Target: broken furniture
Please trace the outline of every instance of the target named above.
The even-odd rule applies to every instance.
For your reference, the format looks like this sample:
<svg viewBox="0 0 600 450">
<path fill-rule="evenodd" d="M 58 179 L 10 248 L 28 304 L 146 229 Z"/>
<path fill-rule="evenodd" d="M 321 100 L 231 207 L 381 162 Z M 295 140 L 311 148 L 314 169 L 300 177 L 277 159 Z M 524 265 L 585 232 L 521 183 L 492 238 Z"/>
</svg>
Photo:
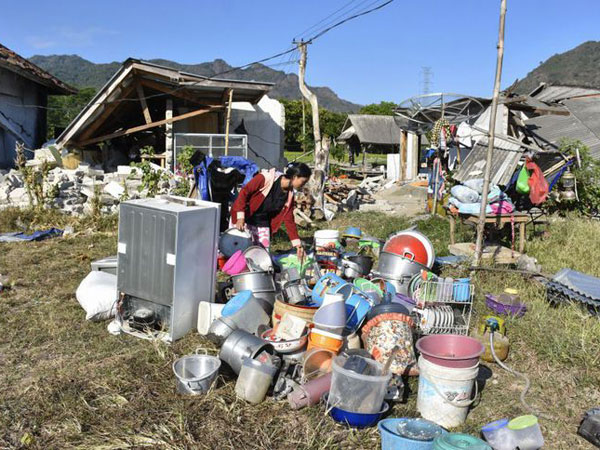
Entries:
<svg viewBox="0 0 600 450">
<path fill-rule="evenodd" d="M 507 224 L 518 224 L 519 230 L 519 252 L 523 253 L 525 248 L 526 236 L 526 227 L 529 222 L 536 221 L 529 213 L 523 212 L 514 212 L 516 213 L 498 215 L 492 214 L 487 214 L 485 220 L 486 225 L 490 224 L 495 225 L 499 230 Z M 456 218 L 459 218 L 462 222 L 476 226 L 479 219 L 478 215 L 470 214 L 456 214 L 448 213 L 447 215 L 450 225 L 450 243 L 455 245 L 455 240 Z"/>
<path fill-rule="evenodd" d="M 155 336 L 168 341 L 175 341 L 197 326 L 198 304 L 202 301 L 214 301 L 214 290 L 216 279 L 217 242 L 219 225 L 220 206 L 214 203 L 173 196 L 133 200 L 121 203 L 120 208 L 118 242 L 118 262 L 117 287 L 119 296 L 117 317 L 123 331 L 142 337 L 152 336 L 147 331 L 152 331 Z"/>
</svg>

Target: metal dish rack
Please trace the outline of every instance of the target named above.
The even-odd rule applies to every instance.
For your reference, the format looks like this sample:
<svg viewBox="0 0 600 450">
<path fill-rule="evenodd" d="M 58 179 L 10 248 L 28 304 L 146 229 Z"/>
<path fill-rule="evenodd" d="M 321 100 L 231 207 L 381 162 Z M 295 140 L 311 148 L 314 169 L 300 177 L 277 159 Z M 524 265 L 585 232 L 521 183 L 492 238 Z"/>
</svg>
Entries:
<svg viewBox="0 0 600 450">
<path fill-rule="evenodd" d="M 454 279 L 450 282 L 448 278 L 422 281 L 413 294 L 416 304 L 416 323 L 418 332 L 423 335 L 434 334 L 453 334 L 468 335 L 472 311 L 474 292 L 474 287 L 470 282 Z"/>
</svg>

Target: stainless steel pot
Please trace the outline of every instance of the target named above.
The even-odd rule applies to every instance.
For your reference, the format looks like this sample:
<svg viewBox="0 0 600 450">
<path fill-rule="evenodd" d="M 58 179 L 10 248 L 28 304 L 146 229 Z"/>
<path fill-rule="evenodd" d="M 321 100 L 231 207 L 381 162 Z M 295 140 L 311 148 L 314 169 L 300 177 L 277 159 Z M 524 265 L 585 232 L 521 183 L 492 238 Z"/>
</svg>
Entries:
<svg viewBox="0 0 600 450">
<path fill-rule="evenodd" d="M 286 282 L 283 286 L 283 293 L 285 298 L 289 304 L 297 304 L 307 299 L 307 291 L 301 279 L 297 281 Z"/>
<path fill-rule="evenodd" d="M 358 263 L 350 261 L 351 260 L 343 259 L 342 264 L 343 274 L 345 278 L 350 279 L 354 279 L 363 276 L 363 272 L 360 265 Z"/>
<path fill-rule="evenodd" d="M 236 330 L 226 339 L 222 346 L 219 354 L 219 358 L 228 364 L 237 375 L 240 372 L 244 358 L 254 358 L 263 351 L 274 354 L 274 349 L 272 345 L 264 341 L 260 338 L 245 331 L 241 330 Z"/>
<path fill-rule="evenodd" d="M 233 285 L 235 292 L 241 292 L 248 289 L 254 293 L 261 292 L 273 292 L 277 291 L 272 271 L 259 271 L 257 272 L 247 272 L 232 276 Z"/>
<path fill-rule="evenodd" d="M 377 273 L 384 278 L 389 278 L 397 280 L 400 280 L 406 277 L 411 277 L 417 274 L 422 270 L 429 270 L 426 266 L 408 258 L 392 253 L 383 251 L 380 252 L 377 269 Z"/>
</svg>

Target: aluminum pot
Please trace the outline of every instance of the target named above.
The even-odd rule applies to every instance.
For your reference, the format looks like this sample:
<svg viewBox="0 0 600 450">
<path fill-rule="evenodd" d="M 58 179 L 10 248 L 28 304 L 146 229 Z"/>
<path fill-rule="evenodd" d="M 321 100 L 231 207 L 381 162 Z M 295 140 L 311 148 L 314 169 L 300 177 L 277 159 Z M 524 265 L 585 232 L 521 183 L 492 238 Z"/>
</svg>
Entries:
<svg viewBox="0 0 600 450">
<path fill-rule="evenodd" d="M 184 356 L 176 360 L 173 364 L 172 368 L 177 380 L 177 392 L 186 395 L 197 395 L 206 393 L 214 382 L 218 374 L 219 369 L 221 365 L 220 359 L 206 354 L 200 355 L 197 350 L 195 355 Z"/>
<path fill-rule="evenodd" d="M 238 329 L 237 324 L 230 319 L 226 317 L 220 317 L 215 320 L 211 324 L 207 334 L 207 338 L 218 345 L 222 344 L 234 331 Z"/>
<path fill-rule="evenodd" d="M 277 291 L 272 271 L 258 271 L 256 272 L 247 272 L 232 276 L 233 285 L 235 292 L 241 292 L 248 289 L 254 293 L 261 292 L 273 292 Z"/>
<path fill-rule="evenodd" d="M 348 279 L 353 279 L 361 277 L 364 274 L 359 264 L 351 261 L 348 259 L 344 259 L 342 262 L 343 276 Z"/>
<path fill-rule="evenodd" d="M 244 358 L 254 358 L 263 351 L 274 354 L 274 349 L 272 345 L 264 341 L 260 338 L 245 331 L 241 330 L 235 330 L 225 341 L 222 346 L 219 354 L 219 358 L 228 364 L 237 375 L 240 372 Z"/>
<path fill-rule="evenodd" d="M 271 314 L 273 310 L 273 306 L 276 300 L 281 297 L 281 293 L 277 292 L 254 292 L 253 295 L 261 304 L 263 308 L 267 314 Z"/>
<path fill-rule="evenodd" d="M 411 277 L 417 274 L 422 270 L 430 270 L 426 266 L 408 258 L 392 253 L 382 251 L 380 254 L 377 268 L 377 272 L 382 278 L 400 280 L 406 277 Z"/>
<path fill-rule="evenodd" d="M 373 266 L 373 258 L 369 256 L 363 255 L 356 255 L 354 256 L 348 256 L 346 259 L 350 261 L 359 265 L 363 276 L 369 274 Z"/>
<path fill-rule="evenodd" d="M 379 279 L 391 284 L 396 293 L 399 293 L 405 295 L 409 295 L 409 284 L 412 278 L 411 276 L 405 276 L 397 278 L 393 278 L 388 276 L 384 276 L 384 275 L 377 272 L 373 271 L 373 275 L 374 275 Z M 374 281 L 375 279 L 371 280 Z"/>
<path fill-rule="evenodd" d="M 285 283 L 282 290 L 285 298 L 289 304 L 293 304 L 292 305 L 300 303 L 307 299 L 307 292 L 302 280 L 298 280 Z"/>
</svg>

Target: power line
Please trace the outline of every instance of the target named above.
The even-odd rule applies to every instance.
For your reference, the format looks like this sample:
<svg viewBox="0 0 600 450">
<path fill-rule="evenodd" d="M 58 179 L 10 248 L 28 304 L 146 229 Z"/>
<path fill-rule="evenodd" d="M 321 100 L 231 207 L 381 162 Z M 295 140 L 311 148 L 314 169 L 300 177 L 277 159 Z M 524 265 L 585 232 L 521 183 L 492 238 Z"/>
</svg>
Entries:
<svg viewBox="0 0 600 450">
<path fill-rule="evenodd" d="M 349 6 L 357 0 L 351 0 L 351 1 L 327 16 L 315 24 L 308 28 L 297 34 L 294 38 L 301 37 L 306 33 L 307 33 L 315 28 L 319 25 L 326 21 L 328 19 Z"/>
</svg>

